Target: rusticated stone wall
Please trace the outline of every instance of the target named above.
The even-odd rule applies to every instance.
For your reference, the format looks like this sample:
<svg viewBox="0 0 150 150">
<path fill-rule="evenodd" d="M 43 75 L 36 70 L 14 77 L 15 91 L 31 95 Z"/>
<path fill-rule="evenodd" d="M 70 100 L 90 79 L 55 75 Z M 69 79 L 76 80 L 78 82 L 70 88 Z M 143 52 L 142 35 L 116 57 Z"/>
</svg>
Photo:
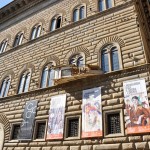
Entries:
<svg viewBox="0 0 150 150">
<path fill-rule="evenodd" d="M 5 77 L 9 75 L 11 76 L 11 85 L 9 90 L 8 97 L 0 99 L 0 113 L 2 116 L 6 116 L 9 121 L 9 127 L 11 127 L 13 123 L 20 123 L 22 120 L 22 115 L 26 102 L 34 99 L 38 100 L 38 105 L 36 117 L 36 121 L 43 119 L 48 119 L 48 114 L 50 106 L 51 96 L 67 93 L 67 102 L 65 116 L 81 115 L 82 103 L 82 90 L 102 86 L 102 98 L 103 112 L 115 110 L 124 110 L 123 85 L 123 81 L 141 78 L 145 78 L 147 86 L 148 95 L 150 98 L 149 89 L 149 70 L 138 70 L 140 65 L 144 65 L 147 61 L 147 57 L 145 54 L 145 49 L 141 35 L 140 29 L 137 23 L 136 14 L 134 5 L 131 1 L 115 0 L 115 7 L 100 13 L 97 10 L 96 0 L 92 1 L 82 0 L 82 2 L 71 0 L 63 0 L 41 11 L 27 17 L 19 22 L 11 25 L 0 33 L 0 41 L 8 37 L 9 41 L 9 45 L 4 53 L 0 54 L 0 85 Z M 41 71 L 45 64 L 51 61 L 55 61 L 57 65 L 67 64 L 68 59 L 72 54 L 81 52 L 85 54 L 85 60 L 86 64 L 99 65 L 100 51 L 101 47 L 108 43 L 118 43 L 119 46 L 120 58 L 122 60 L 121 69 L 126 71 L 121 71 L 111 72 L 105 75 L 98 76 L 80 80 L 62 85 L 41 89 L 40 88 Z M 149 149 L 150 145 L 149 141 L 150 137 L 149 134 L 130 135 L 126 135 L 124 123 L 124 119 L 123 120 L 122 125 L 124 132 L 122 136 L 107 137 L 87 139 L 69 140 L 59 140 L 49 141 L 43 140 L 39 141 L 35 140 L 28 142 L 22 142 L 9 140 L 11 132 L 8 127 L 8 121 L 7 126 L 8 129 L 5 135 L 6 137 L 3 150 L 101 150 L 118 149 L 122 150 Z M 31 68 L 32 73 L 29 90 L 27 93 L 17 94 L 17 90 L 20 77 L 25 70 Z M 71 22 L 71 15 L 73 7 L 81 3 L 85 3 L 87 6 L 87 18 L 79 21 L 75 23 Z M 62 14 L 63 17 L 62 28 L 52 32 L 49 32 L 50 22 L 51 18 L 57 14 Z M 41 37 L 31 41 L 29 39 L 32 27 L 37 23 L 41 23 L 44 29 L 41 34 Z M 25 37 L 23 40 L 23 44 L 15 48 L 12 47 L 15 36 L 19 31 L 24 31 Z M 122 113 L 122 119 L 124 117 L 124 113 Z M 105 126 L 103 126 L 104 131 Z"/>
<path fill-rule="evenodd" d="M 51 61 L 55 61 L 57 65 L 67 64 L 69 56 L 70 56 L 76 52 L 80 53 L 82 51 L 85 55 L 85 64 L 100 65 L 100 49 L 108 43 L 117 43 L 120 47 L 119 51 L 120 55 L 121 63 L 120 62 L 121 69 L 132 67 L 146 63 L 146 58 L 145 51 L 139 27 L 137 25 L 136 16 L 134 7 L 131 2 L 126 4 L 117 6 L 101 13 L 98 13 L 92 16 L 77 22 L 65 26 L 57 30 L 46 34 L 34 40 L 30 41 L 23 40 L 25 43 L 15 48 L 9 49 L 5 52 L 0 55 L 0 75 L 1 83 L 6 75 L 11 75 L 11 88 L 9 91 L 9 96 L 17 94 L 18 83 L 22 73 L 25 69 L 32 68 L 32 74 L 29 91 L 38 89 L 40 84 L 41 73 L 42 69 L 46 62 Z M 0 33 L 1 40 L 9 34 L 15 37 L 17 32 L 21 30 L 21 26 L 26 26 L 27 22 L 27 28 L 25 35 L 26 39 L 32 30 L 28 29 L 35 24 L 33 16 L 15 25 Z M 10 45 L 12 45 L 14 38 L 11 38 Z M 44 16 L 48 13 L 47 11 L 43 11 L 46 13 Z M 11 48 L 8 45 L 7 48 Z"/>
<path fill-rule="evenodd" d="M 67 94 L 67 101 L 66 106 L 65 117 L 72 116 L 81 115 L 82 105 L 82 90 L 97 87 L 102 87 L 102 107 L 103 113 L 110 111 L 115 111 L 119 109 L 124 110 L 123 86 L 123 82 L 129 80 L 143 78 L 145 79 L 148 93 L 148 98 L 150 98 L 150 93 L 149 86 L 150 82 L 149 77 L 149 72 L 150 66 L 147 71 L 147 69 L 141 69 L 145 66 L 141 67 L 137 67 L 133 69 L 127 69 L 125 73 L 125 71 L 120 71 L 113 73 L 115 74 L 100 75 L 93 77 L 89 77 L 85 79 L 82 79 L 61 85 L 57 86 L 54 89 L 53 87 L 30 92 L 20 95 L 12 96 L 11 98 L 7 98 L 0 103 L 0 112 L 6 115 L 9 120 L 10 127 L 12 123 L 18 123 L 22 121 L 22 112 L 23 114 L 25 104 L 27 101 L 37 99 L 38 103 L 37 111 L 35 119 L 36 121 L 41 120 L 48 119 L 48 114 L 51 100 L 51 96 L 62 94 Z M 127 135 L 126 132 L 125 121 L 121 125 L 124 130 L 122 136 L 117 136 L 109 137 L 105 136 L 97 138 L 82 139 L 82 138 L 71 140 L 52 140 L 48 141 L 44 140 L 35 140 L 28 142 L 20 142 L 16 140 L 6 140 L 4 144 L 4 150 L 36 150 L 34 149 L 41 150 L 110 150 L 108 149 L 117 150 L 129 150 L 142 149 L 147 150 L 150 148 L 150 144 L 149 140 L 150 138 L 149 133 L 145 134 L 131 135 Z M 104 127 L 105 118 L 103 118 L 103 134 L 105 135 L 104 131 L 105 125 Z M 122 116 L 124 119 L 124 112 Z"/>
</svg>

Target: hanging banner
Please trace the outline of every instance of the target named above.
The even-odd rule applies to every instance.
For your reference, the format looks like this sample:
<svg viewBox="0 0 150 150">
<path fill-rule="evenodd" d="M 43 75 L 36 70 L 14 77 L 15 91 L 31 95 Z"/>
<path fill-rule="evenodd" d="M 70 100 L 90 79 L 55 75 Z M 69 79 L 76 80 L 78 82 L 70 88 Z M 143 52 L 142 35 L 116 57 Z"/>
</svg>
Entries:
<svg viewBox="0 0 150 150">
<path fill-rule="evenodd" d="M 31 100 L 33 101 L 30 101 L 26 103 L 23 115 L 23 119 L 20 130 L 18 139 L 21 140 L 32 140 L 33 127 L 35 118 L 36 111 L 37 105 L 37 101 L 35 100 Z"/>
<path fill-rule="evenodd" d="M 150 110 L 148 101 L 147 92 L 146 88 L 145 79 L 137 79 L 139 80 L 135 80 L 127 81 L 123 83 L 124 95 L 125 107 L 126 111 L 125 115 L 126 115 L 125 119 L 127 131 L 127 134 L 132 134 L 141 133 L 150 132 Z"/>
<path fill-rule="evenodd" d="M 61 94 L 63 95 L 59 95 L 51 97 L 51 102 L 49 114 L 48 128 L 47 133 L 47 139 L 61 139 L 63 138 L 64 124 L 64 120 L 66 100 L 66 94 Z"/>
<path fill-rule="evenodd" d="M 97 87 L 99 88 L 94 88 L 86 90 L 83 91 L 82 100 L 82 138 L 93 137 L 98 137 L 102 136 L 102 114 L 101 97 L 101 87 Z"/>
</svg>

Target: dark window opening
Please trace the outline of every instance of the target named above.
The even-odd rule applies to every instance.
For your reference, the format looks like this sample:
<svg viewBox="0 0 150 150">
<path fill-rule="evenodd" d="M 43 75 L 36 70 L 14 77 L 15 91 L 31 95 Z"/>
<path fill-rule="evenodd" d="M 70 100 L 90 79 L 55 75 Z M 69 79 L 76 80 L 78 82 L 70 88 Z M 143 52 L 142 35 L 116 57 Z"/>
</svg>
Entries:
<svg viewBox="0 0 150 150">
<path fill-rule="evenodd" d="M 14 125 L 13 127 L 12 138 L 13 140 L 17 140 L 19 135 L 20 127 L 20 125 Z"/>
<path fill-rule="evenodd" d="M 57 23 L 56 28 L 60 28 L 61 24 L 61 17 L 58 17 L 57 19 Z"/>
<path fill-rule="evenodd" d="M 75 119 L 69 119 L 68 126 L 68 137 L 77 137 L 78 136 L 79 124 L 79 119 L 77 118 Z"/>
<path fill-rule="evenodd" d="M 120 120 L 120 114 L 118 113 L 114 114 L 108 114 L 107 116 L 108 130 L 108 134 L 112 134 L 121 133 Z"/>
<path fill-rule="evenodd" d="M 39 123 L 37 124 L 37 128 L 36 139 L 44 139 L 45 133 L 45 129 L 46 123 L 44 122 Z"/>
</svg>

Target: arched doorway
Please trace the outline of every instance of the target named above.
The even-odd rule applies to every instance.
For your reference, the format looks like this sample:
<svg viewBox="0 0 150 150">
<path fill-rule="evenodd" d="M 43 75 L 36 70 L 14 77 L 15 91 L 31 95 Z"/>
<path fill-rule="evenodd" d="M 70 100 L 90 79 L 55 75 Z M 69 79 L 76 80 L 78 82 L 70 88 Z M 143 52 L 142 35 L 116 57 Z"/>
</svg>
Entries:
<svg viewBox="0 0 150 150">
<path fill-rule="evenodd" d="M 0 123 L 0 150 L 4 149 L 3 148 L 4 138 L 4 128 L 3 124 Z"/>
</svg>

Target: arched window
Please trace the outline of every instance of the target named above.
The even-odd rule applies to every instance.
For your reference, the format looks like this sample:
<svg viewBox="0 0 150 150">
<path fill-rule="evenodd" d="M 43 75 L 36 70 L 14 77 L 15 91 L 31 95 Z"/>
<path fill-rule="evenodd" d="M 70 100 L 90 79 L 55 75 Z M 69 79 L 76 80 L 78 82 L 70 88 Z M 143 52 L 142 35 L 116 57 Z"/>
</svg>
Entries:
<svg viewBox="0 0 150 150">
<path fill-rule="evenodd" d="M 21 45 L 23 38 L 23 33 L 22 32 L 17 34 L 15 39 L 13 47 L 14 46 L 15 47 L 19 45 Z"/>
<path fill-rule="evenodd" d="M 55 31 L 53 30 L 57 29 L 61 27 L 62 17 L 61 16 L 57 16 L 53 18 L 51 22 L 51 26 L 50 31 Z"/>
<path fill-rule="evenodd" d="M 0 97 L 6 97 L 8 93 L 10 85 L 10 79 L 11 78 L 7 77 L 3 80 L 0 91 Z"/>
<path fill-rule="evenodd" d="M 78 7 L 74 9 L 73 14 L 73 21 L 75 22 L 81 20 L 79 19 L 84 19 L 86 15 L 85 14 L 85 6 L 78 6 Z"/>
<path fill-rule="evenodd" d="M 101 54 L 101 69 L 102 69 L 104 73 L 111 71 L 115 71 L 120 69 L 119 60 L 118 50 L 117 46 L 113 45 L 114 44 L 110 44 L 106 46 L 102 49 Z"/>
<path fill-rule="evenodd" d="M 99 0 L 98 2 L 99 10 L 100 12 L 113 7 L 114 5 L 114 0 Z"/>
<path fill-rule="evenodd" d="M 8 42 L 9 41 L 5 40 L 0 44 L 0 53 L 3 53 L 6 49 Z"/>
<path fill-rule="evenodd" d="M 78 54 L 74 55 L 70 58 L 69 63 L 70 65 L 74 65 L 78 67 L 81 67 L 85 65 L 85 61 L 82 55 Z"/>
<path fill-rule="evenodd" d="M 41 25 L 37 25 L 33 27 L 31 35 L 31 40 L 38 38 L 40 36 L 41 30 L 42 29 Z"/>
<path fill-rule="evenodd" d="M 54 67 L 54 63 L 51 63 L 47 64 L 44 68 L 42 73 L 41 84 L 41 88 L 49 87 L 54 85 L 55 73 L 55 71 L 53 67 Z"/>
<path fill-rule="evenodd" d="M 27 71 L 23 73 L 20 79 L 19 88 L 18 89 L 18 93 L 28 92 L 30 81 L 31 76 L 31 72 Z"/>
<path fill-rule="evenodd" d="M 111 59 L 112 69 L 113 71 L 118 70 L 119 70 L 119 62 L 118 55 L 118 51 L 117 47 L 112 47 L 111 52 Z"/>
<path fill-rule="evenodd" d="M 101 59 L 101 64 L 102 62 L 101 67 L 104 72 L 109 72 L 109 65 L 108 58 L 108 54 L 107 50 L 103 49 L 105 50 L 102 50 Z"/>
</svg>

